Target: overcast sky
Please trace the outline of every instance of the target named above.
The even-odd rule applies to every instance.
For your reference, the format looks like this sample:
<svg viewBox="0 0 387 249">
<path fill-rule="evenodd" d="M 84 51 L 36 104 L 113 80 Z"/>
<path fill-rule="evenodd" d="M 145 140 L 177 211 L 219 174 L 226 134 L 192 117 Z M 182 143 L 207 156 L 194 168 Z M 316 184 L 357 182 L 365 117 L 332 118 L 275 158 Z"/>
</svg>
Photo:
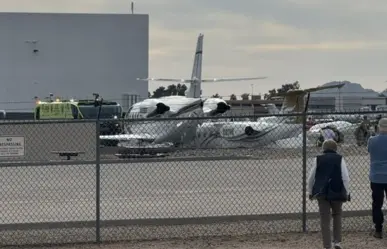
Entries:
<svg viewBox="0 0 387 249">
<path fill-rule="evenodd" d="M 267 92 L 271 88 L 298 80 L 303 88 L 316 86 L 334 80 L 347 80 L 359 83 L 365 88 L 371 88 L 377 91 L 387 89 L 387 77 L 385 73 L 387 68 L 387 35 L 386 31 L 387 15 L 387 1 L 382 0 L 355 1 L 351 0 L 169 0 L 136 0 L 135 5 L 135 13 L 150 14 L 150 77 L 169 77 L 186 78 L 191 76 L 194 49 L 199 32 L 204 33 L 203 78 L 222 77 L 243 77 L 268 76 L 266 80 L 240 82 L 208 83 L 203 86 L 203 96 L 218 93 L 224 97 L 234 93 L 239 95 L 252 92 L 252 83 L 254 94 Z M 60 12 L 130 13 L 130 0 L 1 0 L 0 11 Z M 151 91 L 158 87 L 160 83 L 150 81 L 149 86 Z"/>
</svg>

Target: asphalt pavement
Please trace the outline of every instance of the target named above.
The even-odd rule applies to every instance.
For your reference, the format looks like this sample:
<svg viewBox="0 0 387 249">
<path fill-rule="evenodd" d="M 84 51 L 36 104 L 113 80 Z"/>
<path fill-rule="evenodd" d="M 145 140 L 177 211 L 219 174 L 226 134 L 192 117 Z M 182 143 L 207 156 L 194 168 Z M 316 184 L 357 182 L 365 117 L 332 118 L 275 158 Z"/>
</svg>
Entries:
<svg viewBox="0 0 387 249">
<path fill-rule="evenodd" d="M 302 211 L 302 157 L 289 159 L 271 160 L 200 161 L 116 164 L 101 164 L 101 216 L 102 220 L 157 218 L 200 217 L 213 216 L 288 213 L 298 213 Z M 82 221 L 95 219 L 96 193 L 96 174 L 95 165 L 74 165 L 69 166 L 20 167 L 8 168 L 0 168 L 1 185 L 0 198 L 1 213 L 0 224 L 39 222 Z M 368 178 L 369 156 L 348 156 L 346 158 L 350 173 L 352 202 L 344 204 L 344 210 L 370 210 L 371 199 Z M 308 201 L 307 211 L 317 211 L 317 203 Z"/>
</svg>

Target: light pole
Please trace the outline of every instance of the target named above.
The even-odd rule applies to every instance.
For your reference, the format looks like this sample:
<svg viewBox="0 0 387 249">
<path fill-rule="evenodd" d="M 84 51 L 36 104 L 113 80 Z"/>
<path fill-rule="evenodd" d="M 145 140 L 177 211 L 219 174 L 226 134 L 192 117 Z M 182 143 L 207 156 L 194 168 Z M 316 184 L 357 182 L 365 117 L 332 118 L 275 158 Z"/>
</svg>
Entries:
<svg viewBox="0 0 387 249">
<path fill-rule="evenodd" d="M 254 88 L 254 84 L 251 84 L 251 105 L 253 113 L 254 116 L 255 112 L 255 107 L 252 101 L 253 101 L 253 95 L 254 91 L 253 93 Z"/>
</svg>

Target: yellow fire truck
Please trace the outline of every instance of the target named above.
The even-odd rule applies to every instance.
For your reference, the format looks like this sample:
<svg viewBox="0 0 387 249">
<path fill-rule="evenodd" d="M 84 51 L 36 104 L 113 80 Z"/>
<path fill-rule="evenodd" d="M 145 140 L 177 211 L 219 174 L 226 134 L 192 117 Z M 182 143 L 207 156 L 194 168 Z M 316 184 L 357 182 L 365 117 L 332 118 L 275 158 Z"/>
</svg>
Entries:
<svg viewBox="0 0 387 249">
<path fill-rule="evenodd" d="M 75 119 L 88 119 L 93 120 L 97 119 L 99 113 L 101 121 L 101 125 L 100 129 L 101 135 L 113 135 L 122 133 L 123 129 L 122 125 L 119 121 L 123 114 L 122 107 L 117 102 L 107 101 L 102 101 L 101 106 L 101 110 L 99 110 L 99 106 L 95 106 L 95 100 L 63 100 L 57 99 L 54 101 L 49 101 L 45 102 L 37 100 L 34 113 L 35 120 L 52 120 Z"/>
<path fill-rule="evenodd" d="M 73 101 L 60 101 L 58 98 L 56 101 L 48 102 L 37 101 L 37 103 L 34 112 L 34 116 L 35 120 L 40 120 L 51 119 L 49 120 L 58 119 L 83 119 L 83 116 L 78 106 L 78 103 Z"/>
</svg>

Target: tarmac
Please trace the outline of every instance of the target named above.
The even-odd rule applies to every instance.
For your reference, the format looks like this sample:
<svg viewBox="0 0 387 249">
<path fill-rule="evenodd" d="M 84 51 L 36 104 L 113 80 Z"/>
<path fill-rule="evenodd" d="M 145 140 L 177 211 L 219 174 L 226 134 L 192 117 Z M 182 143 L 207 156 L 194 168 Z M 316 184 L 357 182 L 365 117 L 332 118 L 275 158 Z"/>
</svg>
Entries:
<svg viewBox="0 0 387 249">
<path fill-rule="evenodd" d="M 101 220 L 109 220 L 163 218 L 180 218 L 237 215 L 272 214 L 283 213 L 300 213 L 302 209 L 302 183 L 303 179 L 302 158 L 290 158 L 292 159 L 264 160 L 203 161 L 105 164 L 101 164 Z M 0 224 L 47 222 L 82 221 L 95 220 L 96 206 L 96 174 L 95 165 L 80 165 L 0 168 L 0 176 L 2 180 L 2 191 L 0 191 L 0 203 L 1 209 Z M 369 210 L 371 203 L 370 190 L 368 177 L 369 161 L 368 156 L 346 156 L 351 180 L 350 186 L 352 201 L 344 205 L 344 210 Z M 313 212 L 317 211 L 317 203 L 308 201 L 306 211 Z M 308 159 L 309 168 L 312 161 Z"/>
</svg>

